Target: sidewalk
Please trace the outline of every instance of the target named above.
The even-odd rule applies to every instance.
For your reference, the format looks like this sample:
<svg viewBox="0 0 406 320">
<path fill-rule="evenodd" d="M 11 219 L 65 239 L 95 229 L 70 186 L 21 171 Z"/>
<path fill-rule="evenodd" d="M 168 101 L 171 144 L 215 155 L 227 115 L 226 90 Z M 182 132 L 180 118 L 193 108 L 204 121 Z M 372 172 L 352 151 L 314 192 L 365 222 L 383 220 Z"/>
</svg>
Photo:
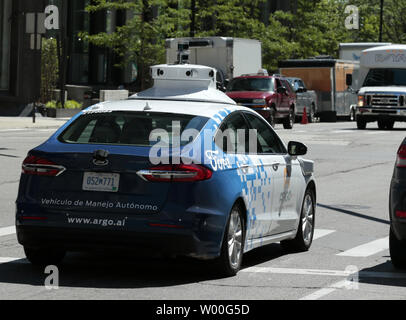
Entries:
<svg viewBox="0 0 406 320">
<path fill-rule="evenodd" d="M 39 128 L 40 129 L 56 129 L 63 125 L 70 118 L 54 118 L 40 117 L 36 117 L 36 123 L 33 124 L 32 117 L 0 117 L 0 130 L 21 129 Z"/>
</svg>

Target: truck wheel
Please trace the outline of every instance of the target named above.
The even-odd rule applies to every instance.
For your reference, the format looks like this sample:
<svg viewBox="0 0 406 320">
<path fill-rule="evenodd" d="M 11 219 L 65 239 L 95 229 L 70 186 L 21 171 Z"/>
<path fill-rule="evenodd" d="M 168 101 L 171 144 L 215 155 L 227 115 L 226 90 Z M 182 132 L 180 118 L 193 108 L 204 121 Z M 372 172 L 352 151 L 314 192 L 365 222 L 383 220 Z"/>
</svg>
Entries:
<svg viewBox="0 0 406 320">
<path fill-rule="evenodd" d="M 244 224 L 243 213 L 239 205 L 234 205 L 229 216 L 226 229 L 224 235 L 223 241 L 221 249 L 221 253 L 220 257 L 216 259 L 216 266 L 218 271 L 221 275 L 228 276 L 233 276 L 237 274 L 241 267 L 244 249 L 245 233 L 245 228 Z"/>
<path fill-rule="evenodd" d="M 378 128 L 381 130 L 383 130 L 387 128 L 387 122 L 382 120 L 378 120 L 377 122 L 378 124 Z"/>
<path fill-rule="evenodd" d="M 304 196 L 301 213 L 300 221 L 298 229 L 296 236 L 293 240 L 285 240 L 280 243 L 283 249 L 290 252 L 299 252 L 308 251 L 312 243 L 314 233 L 315 219 L 315 196 L 311 189 L 307 189 Z"/>
<path fill-rule="evenodd" d="M 289 113 L 288 117 L 284 119 L 283 124 L 284 129 L 292 129 L 295 121 L 295 117 L 294 108 L 291 108 L 289 112 Z"/>
<path fill-rule="evenodd" d="M 65 256 L 66 252 L 65 250 L 54 248 L 36 248 L 28 247 L 24 246 L 24 251 L 27 258 L 31 263 L 31 264 L 39 266 L 56 265 L 60 264 Z"/>
<path fill-rule="evenodd" d="M 314 104 L 312 104 L 309 111 L 308 120 L 309 123 L 313 123 L 315 119 L 314 120 L 315 116 L 315 108 Z"/>
<path fill-rule="evenodd" d="M 397 239 L 396 236 L 393 231 L 390 227 L 389 244 L 390 254 L 392 263 L 395 267 L 401 269 L 405 269 L 406 267 L 406 243 L 403 242 Z"/>
<path fill-rule="evenodd" d="M 394 127 L 394 123 L 396 122 L 392 121 L 388 121 L 386 124 L 386 129 L 388 130 L 392 130 Z"/>
<path fill-rule="evenodd" d="M 357 127 L 359 130 L 363 130 L 366 129 L 366 125 L 367 125 L 366 121 L 359 117 L 357 117 Z"/>
<path fill-rule="evenodd" d="M 270 114 L 268 120 L 269 124 L 274 128 L 276 124 L 276 110 L 272 107 L 271 106 Z"/>
<path fill-rule="evenodd" d="M 354 109 L 352 109 L 350 113 L 350 121 L 355 121 L 356 119 L 356 110 Z"/>
</svg>

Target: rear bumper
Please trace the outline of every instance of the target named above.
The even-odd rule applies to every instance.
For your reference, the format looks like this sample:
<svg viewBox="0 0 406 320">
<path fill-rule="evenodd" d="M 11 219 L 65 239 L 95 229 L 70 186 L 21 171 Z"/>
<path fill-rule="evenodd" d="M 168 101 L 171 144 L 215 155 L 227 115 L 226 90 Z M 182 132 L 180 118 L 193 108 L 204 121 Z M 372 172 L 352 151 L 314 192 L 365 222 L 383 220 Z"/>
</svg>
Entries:
<svg viewBox="0 0 406 320">
<path fill-rule="evenodd" d="M 210 250 L 210 244 L 197 240 L 192 233 L 184 231 L 168 233 L 162 232 L 141 233 L 133 232 L 123 232 L 99 230 L 87 230 L 68 228 L 57 228 L 26 226 L 17 226 L 17 237 L 20 244 L 29 247 L 53 247 L 62 248 L 68 251 L 91 251 L 103 249 L 109 249 L 147 253 L 171 254 L 180 255 L 193 256 L 199 258 L 210 258 L 218 256 L 214 250 Z"/>
<path fill-rule="evenodd" d="M 42 211 L 43 220 L 22 219 L 22 215 L 18 213 L 22 211 L 17 204 L 16 228 L 18 241 L 21 245 L 29 247 L 55 247 L 62 248 L 68 251 L 91 251 L 110 248 L 115 250 L 132 251 L 154 254 L 183 255 L 204 259 L 210 259 L 219 256 L 224 232 L 225 216 L 210 213 L 192 212 L 188 211 L 182 221 L 167 218 L 169 213 L 153 215 L 136 216 L 129 216 L 121 226 L 115 225 L 105 225 L 89 223 L 69 223 L 65 215 L 66 211 L 54 211 L 48 214 Z M 83 212 L 74 216 L 85 217 L 91 221 L 95 220 L 100 222 L 109 221 L 123 221 L 110 213 L 87 213 Z M 24 217 L 30 216 L 26 207 L 24 211 Z M 69 213 L 71 218 L 75 213 Z"/>
<path fill-rule="evenodd" d="M 390 190 L 390 202 L 389 206 L 390 210 L 390 221 L 392 229 L 399 240 L 406 240 L 406 218 L 398 218 L 396 215 L 396 211 L 401 211 L 406 212 L 406 182 L 402 183 L 396 180 L 392 180 Z"/>
</svg>

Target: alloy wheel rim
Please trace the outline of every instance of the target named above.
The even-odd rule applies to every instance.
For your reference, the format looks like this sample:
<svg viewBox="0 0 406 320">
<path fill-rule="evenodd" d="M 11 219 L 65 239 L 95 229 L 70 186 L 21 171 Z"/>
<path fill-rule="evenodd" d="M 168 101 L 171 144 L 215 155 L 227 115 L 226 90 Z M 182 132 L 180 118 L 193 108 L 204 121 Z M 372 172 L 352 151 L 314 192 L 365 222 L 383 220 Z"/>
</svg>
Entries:
<svg viewBox="0 0 406 320">
<path fill-rule="evenodd" d="M 237 211 L 231 214 L 230 220 L 227 240 L 228 246 L 228 255 L 231 266 L 235 269 L 239 266 L 242 252 L 242 226 L 240 216 Z"/>
<path fill-rule="evenodd" d="M 312 198 L 310 194 L 307 194 L 304 200 L 304 203 L 302 211 L 302 228 L 303 240 L 304 240 L 306 244 L 307 244 L 311 243 L 314 226 L 314 209 L 313 202 Z"/>
</svg>

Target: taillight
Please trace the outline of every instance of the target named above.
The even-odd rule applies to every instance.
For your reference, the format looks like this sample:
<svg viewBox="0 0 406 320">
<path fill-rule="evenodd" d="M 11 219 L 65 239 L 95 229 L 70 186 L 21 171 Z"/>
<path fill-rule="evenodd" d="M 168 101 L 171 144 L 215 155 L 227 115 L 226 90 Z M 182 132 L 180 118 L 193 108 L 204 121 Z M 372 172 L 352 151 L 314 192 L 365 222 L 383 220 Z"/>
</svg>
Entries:
<svg viewBox="0 0 406 320">
<path fill-rule="evenodd" d="M 66 168 L 46 159 L 34 156 L 30 155 L 32 156 L 27 156 L 22 165 L 22 173 L 30 175 L 51 176 L 57 176 L 64 172 Z"/>
<path fill-rule="evenodd" d="M 401 168 L 402 168 L 406 167 L 406 145 L 401 145 L 398 150 L 397 154 L 396 167 Z"/>
<path fill-rule="evenodd" d="M 205 167 L 199 165 L 191 164 L 190 165 L 184 164 L 180 164 L 176 165 L 162 165 L 150 168 L 149 170 L 142 170 L 137 173 L 140 177 L 147 181 L 154 182 L 191 182 L 207 180 L 212 177 L 212 171 Z"/>
</svg>

